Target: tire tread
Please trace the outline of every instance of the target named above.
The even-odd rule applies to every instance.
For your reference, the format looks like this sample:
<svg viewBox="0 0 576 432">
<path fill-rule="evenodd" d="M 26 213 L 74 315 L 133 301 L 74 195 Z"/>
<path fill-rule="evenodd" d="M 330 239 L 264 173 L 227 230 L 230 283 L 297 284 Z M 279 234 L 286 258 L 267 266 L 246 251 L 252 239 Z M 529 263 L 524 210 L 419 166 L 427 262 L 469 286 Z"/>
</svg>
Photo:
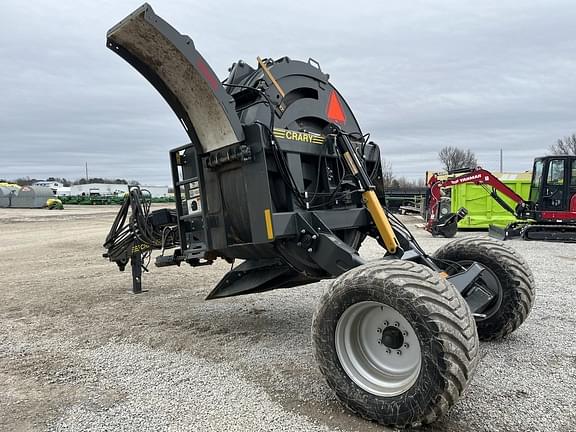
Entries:
<svg viewBox="0 0 576 432">
<path fill-rule="evenodd" d="M 397 427 L 405 427 L 431 423 L 446 413 L 453 404 L 459 399 L 474 374 L 478 361 L 478 337 L 475 323 L 467 304 L 453 286 L 429 268 L 409 261 L 392 260 L 370 263 L 356 268 L 344 274 L 334 281 L 322 297 L 314 317 L 312 330 L 316 356 L 321 371 L 329 383 L 336 391 L 337 397 L 347 408 L 365 418 L 387 425 L 393 425 Z M 378 418 L 378 412 L 367 413 L 354 408 L 354 401 L 348 395 L 340 394 L 333 384 L 333 364 L 328 366 L 321 360 L 320 348 L 315 337 L 324 308 L 333 301 L 335 297 L 354 290 L 356 284 L 370 283 L 376 285 L 394 284 L 402 294 L 409 296 L 415 309 L 425 315 L 428 323 L 437 327 L 437 339 L 442 346 L 442 356 L 436 362 L 437 374 L 441 376 L 444 383 L 441 393 L 420 408 L 420 414 L 407 421 L 400 418 L 392 419 Z"/>
<path fill-rule="evenodd" d="M 467 260 L 477 256 L 478 261 L 489 256 L 493 257 L 499 264 L 512 282 L 513 289 L 516 298 L 506 309 L 501 317 L 493 322 L 478 322 L 478 332 L 480 339 L 485 341 L 501 339 L 516 330 L 527 319 L 535 299 L 535 282 L 534 277 L 525 260 L 518 252 L 499 241 L 482 237 L 464 237 L 451 242 L 443 246 L 432 255 L 436 258 L 456 261 L 458 256 L 465 256 Z"/>
</svg>

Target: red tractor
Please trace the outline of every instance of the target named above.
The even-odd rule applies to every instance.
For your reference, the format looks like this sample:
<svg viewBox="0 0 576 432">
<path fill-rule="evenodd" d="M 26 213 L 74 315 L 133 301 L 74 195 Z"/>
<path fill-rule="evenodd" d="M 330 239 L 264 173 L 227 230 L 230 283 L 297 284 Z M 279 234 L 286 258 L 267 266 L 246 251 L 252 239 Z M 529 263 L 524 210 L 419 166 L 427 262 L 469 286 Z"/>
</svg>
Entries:
<svg viewBox="0 0 576 432">
<path fill-rule="evenodd" d="M 457 223 L 466 216 L 467 211 L 464 207 L 453 213 L 443 205 L 442 189 L 451 187 L 464 183 L 471 183 L 483 186 L 492 197 L 504 208 L 520 220 L 505 227 L 490 226 L 490 235 L 504 240 L 510 237 L 519 236 L 527 240 L 538 240 L 576 242 L 576 156 L 561 155 L 535 158 L 529 200 L 525 200 L 490 172 L 480 167 L 469 169 L 454 171 L 447 174 L 461 174 L 441 181 L 438 174 L 432 175 L 428 181 L 427 210 L 427 222 L 425 228 L 434 235 L 453 237 L 457 231 Z M 508 205 L 502 198 L 500 194 L 504 195 L 516 203 L 515 209 Z"/>
</svg>

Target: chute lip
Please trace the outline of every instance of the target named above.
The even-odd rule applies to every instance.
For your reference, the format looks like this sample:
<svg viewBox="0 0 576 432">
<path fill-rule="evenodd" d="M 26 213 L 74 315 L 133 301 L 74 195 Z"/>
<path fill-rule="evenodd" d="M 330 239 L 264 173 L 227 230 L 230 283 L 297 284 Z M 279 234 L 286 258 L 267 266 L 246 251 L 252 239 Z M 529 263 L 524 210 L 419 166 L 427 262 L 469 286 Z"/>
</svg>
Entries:
<svg viewBox="0 0 576 432">
<path fill-rule="evenodd" d="M 185 126 L 186 131 L 192 141 L 200 145 L 204 151 L 210 151 L 244 140 L 244 130 L 236 111 L 233 97 L 229 95 L 208 63 L 196 49 L 192 39 L 188 36 L 179 32 L 161 17 L 155 14 L 149 3 L 145 3 L 107 31 L 107 47 L 125 60 L 141 73 L 156 89 L 171 107 L 175 114 Z M 190 82 L 181 81 L 185 75 Z"/>
<path fill-rule="evenodd" d="M 149 11 L 155 15 L 154 11 L 152 7 L 149 3 L 145 2 L 139 7 L 130 14 L 113 26 L 108 30 L 106 35 L 107 41 L 111 40 L 114 33 L 123 25 L 128 21 L 141 14 L 144 14 L 144 18 L 148 20 L 145 14 Z"/>
</svg>

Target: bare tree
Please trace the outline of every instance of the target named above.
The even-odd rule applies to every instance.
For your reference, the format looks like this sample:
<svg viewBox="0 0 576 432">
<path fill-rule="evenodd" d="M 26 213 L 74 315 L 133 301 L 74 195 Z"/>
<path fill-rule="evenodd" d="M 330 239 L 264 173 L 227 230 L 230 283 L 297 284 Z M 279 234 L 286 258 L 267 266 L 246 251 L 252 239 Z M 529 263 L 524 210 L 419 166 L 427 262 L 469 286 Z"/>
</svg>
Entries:
<svg viewBox="0 0 576 432">
<path fill-rule="evenodd" d="M 403 189 L 417 189 L 425 187 L 425 182 L 424 178 L 420 177 L 416 179 L 411 179 L 403 176 L 394 179 L 394 184 L 396 188 Z"/>
<path fill-rule="evenodd" d="M 425 187 L 425 178 L 411 179 L 407 178 L 403 176 L 401 177 L 396 177 L 393 172 L 392 163 L 389 161 L 383 158 L 381 162 L 382 170 L 382 179 L 384 187 L 390 189 L 416 189 L 420 188 Z"/>
<path fill-rule="evenodd" d="M 477 166 L 477 160 L 474 153 L 469 149 L 465 150 L 454 146 L 445 146 L 439 152 L 438 156 L 443 165 L 444 169 L 448 171 L 465 168 L 473 168 Z"/>
<path fill-rule="evenodd" d="M 566 136 L 557 140 L 556 144 L 550 145 L 550 150 L 553 154 L 558 155 L 576 155 L 576 134 L 573 133 L 571 136 Z"/>
<path fill-rule="evenodd" d="M 389 187 L 391 186 L 394 179 L 392 164 L 390 161 L 383 158 L 381 161 L 382 171 L 382 176 L 383 186 L 385 187 Z"/>
</svg>

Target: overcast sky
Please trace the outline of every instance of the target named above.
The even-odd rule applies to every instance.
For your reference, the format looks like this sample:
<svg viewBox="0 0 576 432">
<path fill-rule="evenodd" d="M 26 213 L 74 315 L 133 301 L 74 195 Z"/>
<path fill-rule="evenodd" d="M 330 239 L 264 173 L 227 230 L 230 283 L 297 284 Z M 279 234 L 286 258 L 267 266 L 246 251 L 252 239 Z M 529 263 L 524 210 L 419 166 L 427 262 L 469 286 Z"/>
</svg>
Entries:
<svg viewBox="0 0 576 432">
<path fill-rule="evenodd" d="M 439 166 L 437 151 L 446 144 L 472 148 L 482 166 L 497 171 L 500 147 L 504 149 L 504 170 L 519 171 L 531 169 L 531 159 L 544 153 L 557 138 L 576 131 L 576 1 L 538 1 L 373 1 L 165 1 L 150 1 L 156 12 L 181 32 L 191 36 L 199 50 L 222 80 L 231 63 L 241 58 L 254 66 L 256 56 L 279 58 L 286 55 L 295 59 L 316 59 L 351 106 L 364 132 L 370 132 L 398 176 L 416 177 Z M 168 150 L 188 141 L 177 118 L 149 83 L 119 57 L 105 47 L 106 31 L 140 5 L 140 1 L 28 1 L 3 0 L 0 18 L 0 178 L 61 176 L 74 179 L 84 176 L 84 162 L 88 162 L 90 176 L 137 179 L 149 184 L 169 184 Z"/>
</svg>

